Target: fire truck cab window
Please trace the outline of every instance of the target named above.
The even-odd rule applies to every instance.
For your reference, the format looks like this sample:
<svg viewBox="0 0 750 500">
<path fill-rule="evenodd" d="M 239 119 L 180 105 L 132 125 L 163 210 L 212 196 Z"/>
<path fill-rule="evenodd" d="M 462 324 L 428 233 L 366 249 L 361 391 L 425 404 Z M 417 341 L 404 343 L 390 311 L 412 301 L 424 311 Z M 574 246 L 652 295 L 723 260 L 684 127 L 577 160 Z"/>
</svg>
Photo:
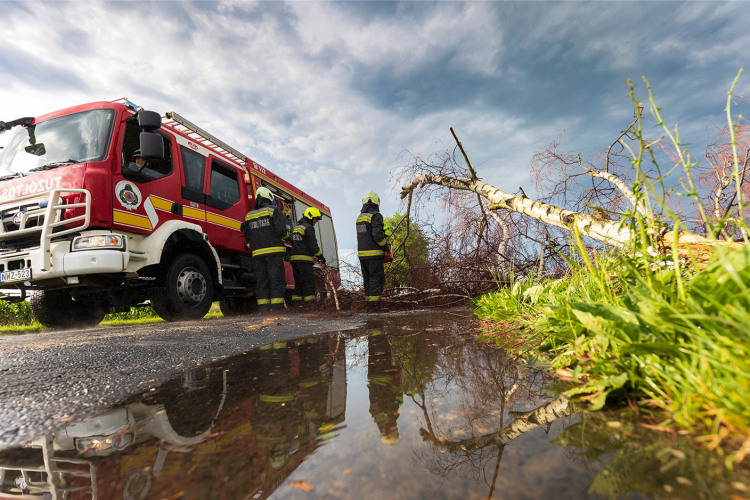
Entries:
<svg viewBox="0 0 750 500">
<path fill-rule="evenodd" d="M 171 142 L 168 137 L 164 134 L 157 132 L 162 138 L 164 142 L 164 160 L 148 161 L 139 160 L 140 146 L 140 134 L 143 130 L 135 124 L 129 122 L 126 125 L 122 151 L 122 175 L 127 179 L 137 183 L 143 183 L 162 178 L 171 174 L 173 170 L 171 152 Z"/>
<path fill-rule="evenodd" d="M 203 192 L 203 183 L 206 159 L 205 157 L 186 148 L 182 147 L 181 150 L 183 165 L 183 169 L 186 187 L 199 192 Z"/>
<path fill-rule="evenodd" d="M 218 162 L 214 161 L 211 166 L 210 191 L 210 195 L 207 199 L 206 204 L 224 210 L 240 200 L 240 191 L 237 171 L 230 167 L 223 165 Z"/>
</svg>

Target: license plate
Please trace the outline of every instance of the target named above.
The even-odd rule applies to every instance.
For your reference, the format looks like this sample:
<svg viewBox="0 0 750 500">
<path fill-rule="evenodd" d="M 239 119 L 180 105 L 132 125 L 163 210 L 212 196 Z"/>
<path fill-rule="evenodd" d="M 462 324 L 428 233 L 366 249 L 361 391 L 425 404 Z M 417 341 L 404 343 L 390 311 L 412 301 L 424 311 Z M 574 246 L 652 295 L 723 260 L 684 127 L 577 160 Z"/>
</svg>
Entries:
<svg viewBox="0 0 750 500">
<path fill-rule="evenodd" d="M 26 269 L 23 269 L 11 271 L 8 271 L 0 273 L 0 282 L 8 282 L 21 281 L 28 280 L 32 278 L 32 271 L 31 267 Z"/>
</svg>

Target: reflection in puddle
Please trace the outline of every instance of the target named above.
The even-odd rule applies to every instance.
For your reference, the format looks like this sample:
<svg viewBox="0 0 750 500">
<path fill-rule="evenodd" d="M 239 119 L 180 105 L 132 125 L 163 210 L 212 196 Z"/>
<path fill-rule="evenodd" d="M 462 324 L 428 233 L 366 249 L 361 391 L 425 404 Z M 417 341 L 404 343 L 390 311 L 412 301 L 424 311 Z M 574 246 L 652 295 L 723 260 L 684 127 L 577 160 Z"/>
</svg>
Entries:
<svg viewBox="0 0 750 500">
<path fill-rule="evenodd" d="M 725 469 L 686 445 L 660 433 L 647 432 L 635 422 L 607 420 L 602 414 L 581 416 L 565 399 L 554 399 L 542 391 L 552 382 L 545 372 L 513 361 L 500 349 L 476 342 L 457 322 L 432 315 L 382 319 L 361 330 L 329 333 L 287 342 L 278 342 L 190 372 L 156 389 L 134 397 L 97 416 L 44 435 L 28 446 L 0 451 L 0 498 L 99 499 L 232 499 L 279 498 L 383 499 L 420 498 L 601 498 L 619 495 L 629 498 L 703 498 L 742 493 L 743 481 L 725 476 Z"/>
</svg>

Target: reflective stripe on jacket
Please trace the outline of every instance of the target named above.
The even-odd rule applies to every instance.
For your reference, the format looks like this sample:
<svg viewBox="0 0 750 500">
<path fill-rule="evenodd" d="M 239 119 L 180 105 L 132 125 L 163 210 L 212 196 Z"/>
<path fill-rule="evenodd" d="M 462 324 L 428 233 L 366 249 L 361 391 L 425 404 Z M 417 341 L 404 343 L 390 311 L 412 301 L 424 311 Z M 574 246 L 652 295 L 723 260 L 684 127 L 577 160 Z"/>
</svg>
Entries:
<svg viewBox="0 0 750 500">
<path fill-rule="evenodd" d="M 314 228 L 304 217 L 298 221 L 298 225 L 294 227 L 291 237 L 292 243 L 292 250 L 291 261 L 307 261 L 312 262 L 314 257 L 321 257 L 322 253 L 318 245 Z"/>
<path fill-rule="evenodd" d="M 372 203 L 368 203 L 363 206 L 362 212 L 357 219 L 356 223 L 358 246 L 358 255 L 361 260 L 376 259 L 382 259 L 387 247 L 387 239 L 385 235 L 383 217 L 378 210 L 378 206 Z"/>
<path fill-rule="evenodd" d="M 286 225 L 286 219 L 283 213 L 279 208 L 272 205 L 271 202 L 263 198 L 258 198 L 255 209 L 247 214 L 245 222 L 244 232 L 246 239 L 250 241 L 252 253 L 252 257 L 277 253 L 286 253 L 286 247 L 283 242 L 283 239 L 287 239 L 289 235 Z"/>
</svg>

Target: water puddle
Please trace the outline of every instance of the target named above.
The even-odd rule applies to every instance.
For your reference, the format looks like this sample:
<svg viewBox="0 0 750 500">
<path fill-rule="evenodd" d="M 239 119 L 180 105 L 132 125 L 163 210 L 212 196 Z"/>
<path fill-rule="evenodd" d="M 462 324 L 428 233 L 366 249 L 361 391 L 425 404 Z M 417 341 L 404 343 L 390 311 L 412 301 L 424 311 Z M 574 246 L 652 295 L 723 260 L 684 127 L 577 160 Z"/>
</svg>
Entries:
<svg viewBox="0 0 750 500">
<path fill-rule="evenodd" d="M 516 363 L 501 349 L 477 342 L 462 318 L 433 315 L 380 319 L 359 330 L 328 333 L 266 346 L 201 369 L 192 370 L 155 390 L 134 397 L 97 416 L 38 437 L 30 446 L 0 450 L 0 498 L 165 500 L 190 499 L 406 499 L 682 498 L 747 497 L 742 478 L 728 476 L 724 467 L 677 436 L 646 430 L 638 422 L 600 414 L 582 415 L 548 389 L 553 381 L 543 371 Z"/>
</svg>

